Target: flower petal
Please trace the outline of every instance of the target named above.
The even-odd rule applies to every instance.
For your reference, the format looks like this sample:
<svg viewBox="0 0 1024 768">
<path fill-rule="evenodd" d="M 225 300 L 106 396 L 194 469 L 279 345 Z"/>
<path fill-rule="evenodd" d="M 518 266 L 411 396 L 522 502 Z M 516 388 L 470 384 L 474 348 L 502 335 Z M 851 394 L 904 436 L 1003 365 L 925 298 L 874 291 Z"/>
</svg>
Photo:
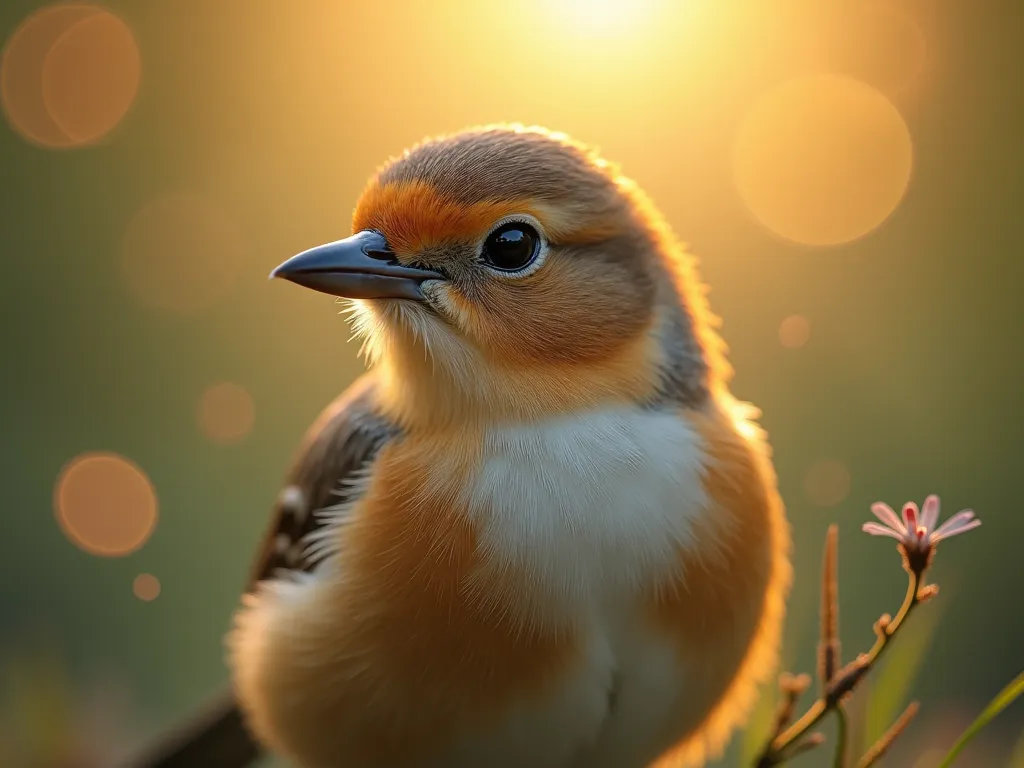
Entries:
<svg viewBox="0 0 1024 768">
<path fill-rule="evenodd" d="M 903 507 L 902 514 L 904 525 L 906 530 L 916 532 L 918 525 L 918 508 L 915 502 L 907 502 Z"/>
<path fill-rule="evenodd" d="M 967 532 L 981 525 L 980 519 L 973 519 L 965 522 L 950 530 L 946 530 L 941 532 L 936 532 L 932 537 L 932 541 L 935 542 Z"/>
<path fill-rule="evenodd" d="M 903 535 L 896 531 L 888 527 L 872 522 L 862 524 L 862 530 L 866 533 L 877 536 L 886 536 L 901 540 L 903 539 Z"/>
<path fill-rule="evenodd" d="M 930 531 L 934 530 L 938 520 L 940 512 L 940 500 L 937 495 L 933 494 L 927 497 L 922 507 L 921 516 L 921 525 L 925 528 Z"/>
<path fill-rule="evenodd" d="M 954 515 L 943 523 L 935 532 L 936 534 L 947 535 L 951 535 L 951 531 L 954 531 L 967 524 L 975 519 L 975 513 L 971 510 L 964 510 Z"/>
<path fill-rule="evenodd" d="M 905 527 L 898 516 L 890 506 L 882 502 L 877 502 L 871 505 L 872 512 L 884 523 L 898 533 L 902 533 L 906 531 Z"/>
<path fill-rule="evenodd" d="M 936 534 L 947 534 L 950 529 L 957 528 L 965 523 L 974 519 L 974 510 L 966 509 L 961 512 L 958 512 L 943 523 L 935 530 Z"/>
</svg>

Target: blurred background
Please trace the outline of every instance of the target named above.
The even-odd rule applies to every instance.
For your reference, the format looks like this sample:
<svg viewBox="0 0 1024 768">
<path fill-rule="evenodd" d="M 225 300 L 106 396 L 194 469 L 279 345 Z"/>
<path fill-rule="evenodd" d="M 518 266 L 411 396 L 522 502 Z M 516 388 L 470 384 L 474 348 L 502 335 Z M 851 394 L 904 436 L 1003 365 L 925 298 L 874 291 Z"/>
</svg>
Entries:
<svg viewBox="0 0 1024 768">
<path fill-rule="evenodd" d="M 971 506 L 985 522 L 978 531 L 943 545 L 931 575 L 943 592 L 916 615 L 867 690 L 855 700 L 860 738 L 876 737 L 912 698 L 924 706 L 886 765 L 929 768 L 997 691 L 1024 667 L 1020 506 L 1024 255 L 1024 102 L 1023 5 L 1013 2 L 738 0 L 304 0 L 286 3 L 198 0 L 57 4 L 4 0 L 0 7 L 2 104 L 0 202 L 3 468 L 0 543 L 0 765 L 21 768 L 106 766 L 183 717 L 227 681 L 221 641 L 284 471 L 308 423 L 363 369 L 332 299 L 265 279 L 271 268 L 300 249 L 348 234 L 351 209 L 366 179 L 382 161 L 425 136 L 498 120 L 543 125 L 592 143 L 646 189 L 699 258 L 737 370 L 734 392 L 762 408 L 794 531 L 796 574 L 786 637 L 787 668 L 813 672 L 821 542 L 830 522 L 840 525 L 841 631 L 847 658 L 869 647 L 877 615 L 897 609 L 906 585 L 892 542 L 860 534 L 871 504 L 942 495 L 945 515 Z M 1018 702 L 971 746 L 959 766 L 1024 766 L 1024 709 Z M 744 765 L 767 728 L 769 690 L 749 733 L 737 736 L 721 765 Z M 803 764 L 825 764 L 823 751 Z"/>
</svg>

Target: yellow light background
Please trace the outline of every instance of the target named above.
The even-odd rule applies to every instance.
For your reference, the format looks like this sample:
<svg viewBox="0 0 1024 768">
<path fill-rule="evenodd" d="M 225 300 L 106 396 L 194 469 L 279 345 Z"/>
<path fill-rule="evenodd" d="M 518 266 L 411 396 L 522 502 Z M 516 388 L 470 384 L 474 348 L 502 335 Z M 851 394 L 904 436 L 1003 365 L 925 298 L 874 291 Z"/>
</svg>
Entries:
<svg viewBox="0 0 1024 768">
<path fill-rule="evenodd" d="M 787 655 L 800 670 L 812 667 L 818 548 L 827 523 L 840 523 L 844 645 L 858 650 L 870 640 L 870 623 L 898 597 L 900 574 L 894 551 L 857 533 L 872 501 L 900 502 L 938 491 L 950 512 L 972 505 L 985 522 L 977 533 L 943 547 L 936 568 L 946 610 L 925 671 L 909 689 L 926 706 L 892 759 L 922 767 L 1020 666 L 1024 626 L 1007 607 L 1019 603 L 1015 550 L 1024 526 L 1014 509 L 1021 466 L 1018 350 L 1024 340 L 1021 204 L 1024 63 L 1014 31 L 1024 27 L 1024 13 L 1016 3 L 939 4 L 920 0 L 506 0 L 406 0 L 255 3 L 244 0 L 172 0 L 48 3 L 14 0 L 0 8 L 4 277 L 6 489 L 0 652 L 42 626 L 56 634 L 78 677 L 98 671 L 124 683 L 148 720 L 120 730 L 114 750 L 127 750 L 178 719 L 224 681 L 221 640 L 281 478 L 306 425 L 363 369 L 331 299 L 266 281 L 268 270 L 296 251 L 346 234 L 358 191 L 380 163 L 423 137 L 499 120 L 541 125 L 596 145 L 647 191 L 700 261 L 737 370 L 735 393 L 762 408 L 794 530 L 798 579 L 791 603 Z M 999 724 L 966 757 L 970 765 L 997 765 L 1023 724 L 1019 712 Z M 722 764 L 739 766 L 739 744 Z"/>
</svg>

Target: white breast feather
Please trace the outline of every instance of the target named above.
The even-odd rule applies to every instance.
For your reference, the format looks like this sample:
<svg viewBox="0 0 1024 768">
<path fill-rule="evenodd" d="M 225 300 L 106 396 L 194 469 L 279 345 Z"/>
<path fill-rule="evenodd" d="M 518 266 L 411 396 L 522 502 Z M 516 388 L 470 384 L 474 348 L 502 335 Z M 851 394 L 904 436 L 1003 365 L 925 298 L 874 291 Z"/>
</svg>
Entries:
<svg viewBox="0 0 1024 768">
<path fill-rule="evenodd" d="M 471 506 L 482 531 L 482 544 L 500 564 L 525 567 L 532 587 L 564 608 L 567 602 L 590 602 L 623 594 L 642 584 L 649 585 L 653 576 L 678 564 L 679 548 L 693 545 L 692 522 L 703 513 L 708 504 L 702 481 L 703 444 L 700 436 L 681 414 L 624 407 L 586 412 L 533 425 L 504 428 L 488 434 L 483 465 L 471 491 Z"/>
<path fill-rule="evenodd" d="M 524 597 L 531 621 L 573 622 L 585 640 L 585 655 L 557 694 L 543 705 L 512 712 L 499 729 L 466 740 L 451 765 L 506 765 L 496 755 L 514 755 L 507 765 L 637 768 L 646 765 L 696 723 L 677 716 L 689 689 L 688 668 L 669 639 L 648 629 L 630 596 L 680 566 L 680 549 L 699 557 L 692 525 L 709 507 L 702 480 L 705 453 L 702 438 L 682 414 L 618 408 L 588 412 L 536 425 L 502 429 L 488 435 L 485 459 L 471 492 L 472 509 L 489 555 L 501 565 L 522 567 L 530 581 Z M 572 761 L 538 745 L 550 730 L 576 753 Z M 610 713 L 609 692 L 614 684 L 617 704 Z M 476 738 L 486 741 L 487 748 L 475 752 Z"/>
</svg>

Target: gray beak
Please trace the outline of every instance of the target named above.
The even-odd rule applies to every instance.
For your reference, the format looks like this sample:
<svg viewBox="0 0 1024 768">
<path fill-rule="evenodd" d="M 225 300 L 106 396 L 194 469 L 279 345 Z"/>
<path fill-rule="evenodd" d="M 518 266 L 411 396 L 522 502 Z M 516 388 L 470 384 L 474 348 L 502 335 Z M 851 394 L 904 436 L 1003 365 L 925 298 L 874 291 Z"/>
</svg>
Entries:
<svg viewBox="0 0 1024 768">
<path fill-rule="evenodd" d="M 309 249 L 287 260 L 272 271 L 270 278 L 281 278 L 318 291 L 342 297 L 356 299 L 390 298 L 422 301 L 421 283 L 427 280 L 444 279 L 444 275 L 430 270 L 401 266 L 383 236 L 376 231 L 364 230 L 344 239 Z"/>
</svg>

